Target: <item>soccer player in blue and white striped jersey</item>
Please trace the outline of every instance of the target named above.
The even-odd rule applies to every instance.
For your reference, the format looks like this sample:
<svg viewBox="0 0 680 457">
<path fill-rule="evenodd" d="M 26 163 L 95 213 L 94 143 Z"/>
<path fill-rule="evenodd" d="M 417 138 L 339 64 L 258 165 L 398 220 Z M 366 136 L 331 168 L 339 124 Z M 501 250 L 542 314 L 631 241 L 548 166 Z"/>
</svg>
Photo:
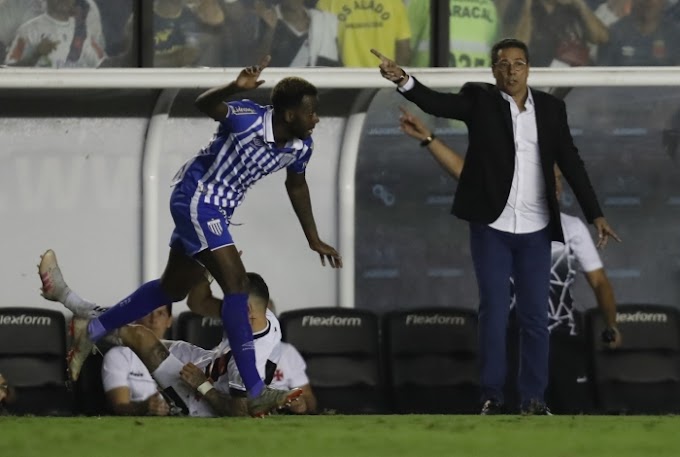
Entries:
<svg viewBox="0 0 680 457">
<path fill-rule="evenodd" d="M 74 380 L 78 377 L 82 364 L 96 341 L 108 333 L 145 315 L 160 306 L 182 300 L 208 270 L 224 291 L 221 317 L 236 363 L 249 395 L 249 410 L 252 415 L 260 416 L 297 398 L 299 391 L 276 391 L 265 386 L 256 369 L 253 341 L 247 311 L 247 279 L 246 272 L 229 231 L 229 220 L 234 210 L 243 200 L 247 189 L 264 176 L 283 168 L 287 170 L 286 189 L 310 247 L 320 255 L 323 266 L 327 260 L 332 268 L 342 267 L 342 260 L 337 251 L 319 238 L 311 207 L 309 191 L 305 177 L 305 170 L 313 149 L 312 132 L 319 119 L 317 112 L 317 89 L 304 79 L 293 77 L 284 78 L 274 87 L 271 98 L 272 105 L 262 106 L 248 100 L 225 102 L 227 98 L 239 92 L 259 88 L 265 81 L 257 79 L 269 62 L 268 56 L 259 65 L 245 68 L 231 84 L 207 90 L 196 99 L 196 107 L 219 123 L 217 131 L 208 145 L 180 169 L 175 178 L 170 207 L 175 226 L 171 239 L 168 263 L 161 278 L 148 282 L 102 315 L 91 320 L 74 319 L 72 355 L 69 360 L 70 375 Z M 55 257 L 47 252 L 39 265 L 45 298 L 71 304 L 77 309 L 79 297 L 69 290 L 58 271 Z"/>
</svg>

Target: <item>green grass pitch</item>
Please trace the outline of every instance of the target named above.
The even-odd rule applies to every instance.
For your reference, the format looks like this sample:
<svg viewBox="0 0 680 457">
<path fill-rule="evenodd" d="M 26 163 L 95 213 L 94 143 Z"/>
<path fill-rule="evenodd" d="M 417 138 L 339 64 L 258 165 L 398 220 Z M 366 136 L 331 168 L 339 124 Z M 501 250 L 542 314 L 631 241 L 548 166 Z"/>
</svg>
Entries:
<svg viewBox="0 0 680 457">
<path fill-rule="evenodd" d="M 338 416 L 273 416 L 260 420 L 245 418 L 218 419 L 81 417 L 77 418 L 0 417 L 0 457 L 49 457 L 58 456 L 81 457 L 131 457 L 135 456 L 190 457 L 223 457 L 382 456 L 423 456 L 512 457 L 516 456 L 567 457 L 633 457 L 680 457 L 680 421 L 679 417 L 633 416 L 562 416 L 540 417 L 502 416 L 493 417 L 420 415 L 384 416 Z"/>
</svg>

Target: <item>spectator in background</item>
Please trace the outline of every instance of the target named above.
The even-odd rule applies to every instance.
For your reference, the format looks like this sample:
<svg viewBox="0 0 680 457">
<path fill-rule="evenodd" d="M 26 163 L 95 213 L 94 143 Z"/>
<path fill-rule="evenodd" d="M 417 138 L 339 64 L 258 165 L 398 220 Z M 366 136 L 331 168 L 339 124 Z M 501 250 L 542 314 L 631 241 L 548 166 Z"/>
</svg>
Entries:
<svg viewBox="0 0 680 457">
<path fill-rule="evenodd" d="M 0 415 L 5 415 L 11 413 L 6 406 L 10 405 L 15 401 L 16 395 L 14 388 L 10 386 L 8 382 L 0 372 Z"/>
<path fill-rule="evenodd" d="M 341 58 L 344 65 L 348 67 L 371 67 L 375 65 L 374 58 L 365 51 L 371 47 L 381 49 L 402 65 L 408 65 L 411 60 L 411 33 L 406 8 L 402 0 L 384 0 L 373 2 L 360 2 L 353 0 L 319 0 L 316 7 L 323 11 L 328 11 L 336 15 L 339 22 L 338 35 Z"/>
<path fill-rule="evenodd" d="M 632 0 L 606 0 L 597 7 L 594 13 L 606 27 L 610 28 L 613 24 L 617 22 L 622 18 L 630 14 L 632 6 Z"/>
<path fill-rule="evenodd" d="M 497 37 L 500 27 L 499 15 L 494 0 L 449 0 L 450 17 L 449 22 L 449 67 L 490 67 L 490 50 Z M 411 0 L 408 5 L 408 15 L 411 25 L 412 37 L 411 41 L 412 51 L 411 66 L 426 67 L 431 65 L 430 59 L 431 37 L 431 13 L 429 0 Z"/>
<path fill-rule="evenodd" d="M 38 16 L 46 12 L 47 7 L 46 0 L 0 0 L 0 60 L 5 61 L 5 52 L 14 39 L 17 31 L 21 25 Z M 77 0 L 74 5 L 74 9 L 73 14 L 77 21 L 85 21 L 88 34 L 102 49 L 106 49 L 104 45 L 105 41 L 102 32 L 102 22 L 98 7 L 94 0 Z"/>
<path fill-rule="evenodd" d="M 268 7 L 262 2 L 258 2 L 257 10 L 266 27 L 260 39 L 259 48 L 259 56 L 271 55 L 270 65 L 277 67 L 328 66 L 340 66 L 337 43 L 338 25 L 337 17 L 331 13 L 305 7 L 305 0 L 281 0 L 278 4 Z"/>
<path fill-rule="evenodd" d="M 225 51 L 221 57 L 222 66 L 243 66 L 248 64 L 258 52 L 258 44 L 263 33 L 268 28 L 261 17 L 261 13 L 268 6 L 261 0 L 221 0 L 225 18 L 225 26 L 222 30 L 222 40 Z"/>
<path fill-rule="evenodd" d="M 7 54 L 5 61 L 8 65 L 18 66 L 59 68 L 64 67 L 98 67 L 106 57 L 101 44 L 101 23 L 99 23 L 99 34 L 96 27 L 88 27 L 91 10 L 91 4 L 82 0 L 47 0 L 46 12 L 23 24 L 19 28 Z M 94 35 L 89 32 L 90 28 L 94 29 Z"/>
<path fill-rule="evenodd" d="M 667 0 L 633 0 L 631 14 L 620 20 L 611 27 L 609 42 L 599 48 L 598 64 L 606 66 L 674 66 L 680 64 L 680 36 L 678 25 L 674 23 L 665 16 L 665 10 L 668 5 Z"/>
<path fill-rule="evenodd" d="M 143 415 L 166 416 L 170 411 L 169 405 L 161 395 L 156 382 L 141 359 L 128 346 L 115 346 L 105 354 L 102 366 L 102 378 L 104 390 L 111 409 L 115 415 Z M 172 307 L 168 305 L 156 309 L 141 319 L 137 323 L 149 329 L 160 340 L 164 338 L 172 323 Z"/>
<path fill-rule="evenodd" d="M 187 7 L 194 16 L 194 26 L 185 32 L 190 43 L 195 43 L 199 49 L 200 53 L 195 65 L 200 66 L 222 66 L 223 55 L 230 51 L 224 47 L 224 43 L 225 14 L 220 2 L 220 0 L 186 0 Z"/>
<path fill-rule="evenodd" d="M 7 51 L 13 41 L 20 26 L 30 20 L 45 12 L 44 0 L 0 0 L 0 61 L 4 62 Z"/>
<path fill-rule="evenodd" d="M 622 18 L 630 14 L 632 4 L 632 0 L 606 0 L 595 9 L 595 15 L 608 29 Z M 597 58 L 598 46 L 593 44 L 589 44 L 591 62 L 597 62 Z"/>
<path fill-rule="evenodd" d="M 136 37 L 136 18 L 133 6 L 133 0 L 96 0 L 96 5 L 102 18 L 101 25 L 106 56 L 115 57 L 118 61 L 119 66 L 136 66 L 138 55 L 133 43 Z"/>
<path fill-rule="evenodd" d="M 102 17 L 97 4 L 94 0 L 75 0 L 74 10 L 73 13 L 76 23 L 80 27 L 84 27 L 89 37 L 102 51 L 105 55 L 106 46 L 106 42 L 103 30 Z"/>
<path fill-rule="evenodd" d="M 525 42 L 532 50 L 532 65 L 540 67 L 553 66 L 582 66 L 591 64 L 590 55 L 588 44 L 600 45 L 608 40 L 608 31 L 606 27 L 595 15 L 588 5 L 585 0 L 525 0 L 517 26 L 515 35 L 520 40 Z"/>
<path fill-rule="evenodd" d="M 194 30 L 196 25 L 196 18 L 186 4 L 185 0 L 154 0 L 154 18 L 153 22 L 154 42 L 154 54 L 153 67 L 177 67 L 194 66 L 198 61 L 200 54 L 200 50 L 197 42 L 189 38 L 189 32 Z"/>
</svg>

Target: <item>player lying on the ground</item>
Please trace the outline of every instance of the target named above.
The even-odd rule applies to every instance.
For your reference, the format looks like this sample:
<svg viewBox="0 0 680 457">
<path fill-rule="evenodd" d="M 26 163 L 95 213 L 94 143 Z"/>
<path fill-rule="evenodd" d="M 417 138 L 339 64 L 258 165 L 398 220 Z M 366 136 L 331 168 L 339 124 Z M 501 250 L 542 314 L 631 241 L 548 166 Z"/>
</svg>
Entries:
<svg viewBox="0 0 680 457">
<path fill-rule="evenodd" d="M 140 325 L 127 325 L 106 336 L 109 343 L 130 347 L 141 360 L 162 389 L 166 400 L 180 412 L 187 415 L 204 417 L 219 416 L 248 416 L 248 409 L 243 382 L 238 371 L 226 337 L 214 350 L 207 350 L 183 341 L 163 341 L 157 338 L 151 330 Z M 267 286 L 262 277 L 254 273 L 248 273 L 249 285 L 248 314 L 253 333 L 257 370 L 266 385 L 272 380 L 280 354 L 279 344 L 281 337 L 279 324 L 274 314 L 267 310 L 269 295 Z M 92 317 L 104 311 L 95 304 L 81 299 L 66 284 L 53 251 L 49 249 L 41 258 L 39 269 L 42 285 L 42 296 L 48 300 L 62 302 L 74 315 L 74 320 Z M 211 316 L 219 315 L 219 308 L 204 307 Z M 298 398 L 303 392 L 296 388 L 293 400 Z M 279 405 L 280 409 L 290 405 L 290 401 Z M 75 301 L 79 306 L 72 306 Z"/>
<path fill-rule="evenodd" d="M 280 350 L 276 368 L 270 386 L 277 389 L 287 390 L 298 388 L 303 392 L 297 400 L 291 404 L 288 410 L 295 414 L 312 414 L 317 412 L 317 401 L 306 373 L 306 364 L 302 356 L 293 345 L 282 341 L 277 346 Z M 205 279 L 192 288 L 188 296 L 187 302 L 192 311 L 202 315 L 219 318 L 219 308 L 222 301 L 214 296 L 210 287 L 209 279 Z M 269 300 L 268 308 L 270 312 L 275 313 L 271 306 L 271 300 Z"/>
</svg>

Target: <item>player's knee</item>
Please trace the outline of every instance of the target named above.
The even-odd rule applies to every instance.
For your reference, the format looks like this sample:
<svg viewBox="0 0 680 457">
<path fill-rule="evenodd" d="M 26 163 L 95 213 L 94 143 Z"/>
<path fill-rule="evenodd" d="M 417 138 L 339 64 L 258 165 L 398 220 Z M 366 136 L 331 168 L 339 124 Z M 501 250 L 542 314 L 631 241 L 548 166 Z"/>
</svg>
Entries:
<svg viewBox="0 0 680 457">
<path fill-rule="evenodd" d="M 166 295 L 171 299 L 173 303 L 184 300 L 187 296 L 190 289 L 187 285 L 173 281 L 168 280 L 164 278 L 161 278 L 161 286 Z"/>
</svg>

